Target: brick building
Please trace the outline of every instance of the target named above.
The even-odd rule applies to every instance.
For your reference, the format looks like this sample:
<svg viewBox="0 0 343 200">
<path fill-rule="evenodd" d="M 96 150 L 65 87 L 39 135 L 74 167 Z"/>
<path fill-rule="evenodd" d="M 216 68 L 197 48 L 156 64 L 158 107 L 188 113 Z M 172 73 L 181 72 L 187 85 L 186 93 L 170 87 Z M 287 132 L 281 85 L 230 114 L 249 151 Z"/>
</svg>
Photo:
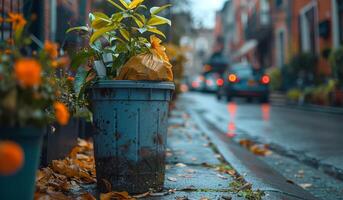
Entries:
<svg viewBox="0 0 343 200">
<path fill-rule="evenodd" d="M 0 7 L 1 17 L 6 19 L 8 12 L 22 13 L 26 19 L 34 19 L 30 27 L 30 31 L 39 41 L 50 40 L 58 42 L 60 45 L 64 45 L 69 42 L 77 42 L 75 37 L 66 35 L 65 31 L 71 26 L 82 24 L 84 24 L 88 17 L 88 13 L 92 7 L 93 0 L 19 0 L 0 0 Z M 1 31 L 0 39 L 5 39 L 11 36 L 11 28 L 10 24 L 3 22 L 0 29 Z"/>
<path fill-rule="evenodd" d="M 338 4 L 342 4 L 340 0 L 311 0 L 293 1 L 278 0 L 273 2 L 273 18 L 275 19 L 274 28 L 274 38 L 275 42 L 274 51 L 273 62 L 275 66 L 282 66 L 288 62 L 294 55 L 301 53 L 310 53 L 317 56 L 319 60 L 318 74 L 331 75 L 331 69 L 328 63 L 328 59 L 324 52 L 339 47 L 340 41 L 336 38 L 341 34 L 337 22 L 339 19 L 339 15 Z"/>
<path fill-rule="evenodd" d="M 318 57 L 318 66 L 317 73 L 323 75 L 329 76 L 331 73 L 331 68 L 328 62 L 328 52 L 339 47 L 343 44 L 343 0 L 227 0 L 222 9 L 217 16 L 216 22 L 215 37 L 223 37 L 224 52 L 230 57 L 233 62 L 247 60 L 256 66 L 263 67 L 272 67 L 270 66 L 282 67 L 286 64 L 296 55 L 302 53 L 310 53 Z"/>
</svg>

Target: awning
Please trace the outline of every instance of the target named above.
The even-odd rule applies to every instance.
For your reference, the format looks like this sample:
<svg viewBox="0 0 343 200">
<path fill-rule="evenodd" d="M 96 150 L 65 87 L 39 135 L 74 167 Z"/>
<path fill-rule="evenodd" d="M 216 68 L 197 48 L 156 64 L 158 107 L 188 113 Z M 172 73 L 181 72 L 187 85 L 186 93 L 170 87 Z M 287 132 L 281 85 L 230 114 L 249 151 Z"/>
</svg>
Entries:
<svg viewBox="0 0 343 200">
<path fill-rule="evenodd" d="M 257 40 L 250 40 L 246 42 L 245 43 L 233 56 L 233 58 L 236 58 L 242 56 L 246 54 L 252 50 L 256 47 L 258 43 Z"/>
</svg>

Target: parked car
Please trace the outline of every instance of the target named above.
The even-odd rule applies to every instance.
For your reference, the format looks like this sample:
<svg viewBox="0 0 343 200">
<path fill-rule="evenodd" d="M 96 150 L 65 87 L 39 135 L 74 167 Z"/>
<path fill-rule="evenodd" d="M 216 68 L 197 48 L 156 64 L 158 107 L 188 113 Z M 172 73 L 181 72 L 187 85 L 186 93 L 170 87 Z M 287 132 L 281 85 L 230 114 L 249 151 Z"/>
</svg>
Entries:
<svg viewBox="0 0 343 200">
<path fill-rule="evenodd" d="M 218 73 L 209 73 L 203 76 L 205 77 L 204 81 L 205 83 L 204 86 L 203 91 L 206 92 L 212 93 L 216 93 L 218 89 L 218 86 L 217 81 L 220 77 Z"/>
<path fill-rule="evenodd" d="M 261 102 L 269 102 L 269 91 L 270 77 L 263 72 L 265 71 L 261 70 L 254 69 L 251 64 L 247 63 L 238 63 L 233 65 L 223 74 L 222 81 L 218 80 L 219 83 L 224 83 L 217 89 L 217 98 L 221 99 L 224 95 L 228 101 L 231 101 L 233 97 L 244 97 L 250 101 L 254 98 L 259 98 Z"/>
<path fill-rule="evenodd" d="M 190 77 L 188 84 L 189 84 L 189 89 L 192 91 L 203 91 L 205 87 L 205 77 L 202 75 L 195 75 L 197 76 Z"/>
</svg>

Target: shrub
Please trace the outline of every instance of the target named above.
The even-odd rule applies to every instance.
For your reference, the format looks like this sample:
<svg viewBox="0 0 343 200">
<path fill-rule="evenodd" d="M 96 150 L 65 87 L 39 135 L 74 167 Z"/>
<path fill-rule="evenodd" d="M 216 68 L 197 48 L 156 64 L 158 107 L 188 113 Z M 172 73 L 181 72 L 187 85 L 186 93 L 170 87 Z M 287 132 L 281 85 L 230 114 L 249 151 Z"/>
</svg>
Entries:
<svg viewBox="0 0 343 200">
<path fill-rule="evenodd" d="M 274 67 L 269 69 L 268 68 L 267 74 L 270 76 L 271 80 L 271 85 L 270 83 L 271 89 L 272 91 L 276 91 L 281 89 L 282 83 L 282 74 L 280 68 L 276 67 Z"/>
<path fill-rule="evenodd" d="M 332 67 L 334 76 L 338 81 L 339 86 L 343 87 L 343 47 L 340 47 L 340 48 L 334 51 L 333 50 L 330 56 L 329 60 Z"/>
</svg>

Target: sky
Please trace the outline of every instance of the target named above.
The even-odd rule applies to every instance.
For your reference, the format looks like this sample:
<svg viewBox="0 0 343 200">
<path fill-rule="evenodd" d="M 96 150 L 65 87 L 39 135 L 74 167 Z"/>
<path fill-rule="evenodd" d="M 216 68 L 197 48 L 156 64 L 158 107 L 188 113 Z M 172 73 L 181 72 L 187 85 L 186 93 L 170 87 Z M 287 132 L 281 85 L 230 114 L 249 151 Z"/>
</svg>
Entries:
<svg viewBox="0 0 343 200">
<path fill-rule="evenodd" d="M 189 0 L 191 1 L 192 11 L 196 24 L 199 24 L 199 22 L 202 22 L 203 25 L 208 28 L 213 28 L 215 23 L 215 13 L 216 11 L 221 9 L 225 1 L 226 0 Z"/>
</svg>

